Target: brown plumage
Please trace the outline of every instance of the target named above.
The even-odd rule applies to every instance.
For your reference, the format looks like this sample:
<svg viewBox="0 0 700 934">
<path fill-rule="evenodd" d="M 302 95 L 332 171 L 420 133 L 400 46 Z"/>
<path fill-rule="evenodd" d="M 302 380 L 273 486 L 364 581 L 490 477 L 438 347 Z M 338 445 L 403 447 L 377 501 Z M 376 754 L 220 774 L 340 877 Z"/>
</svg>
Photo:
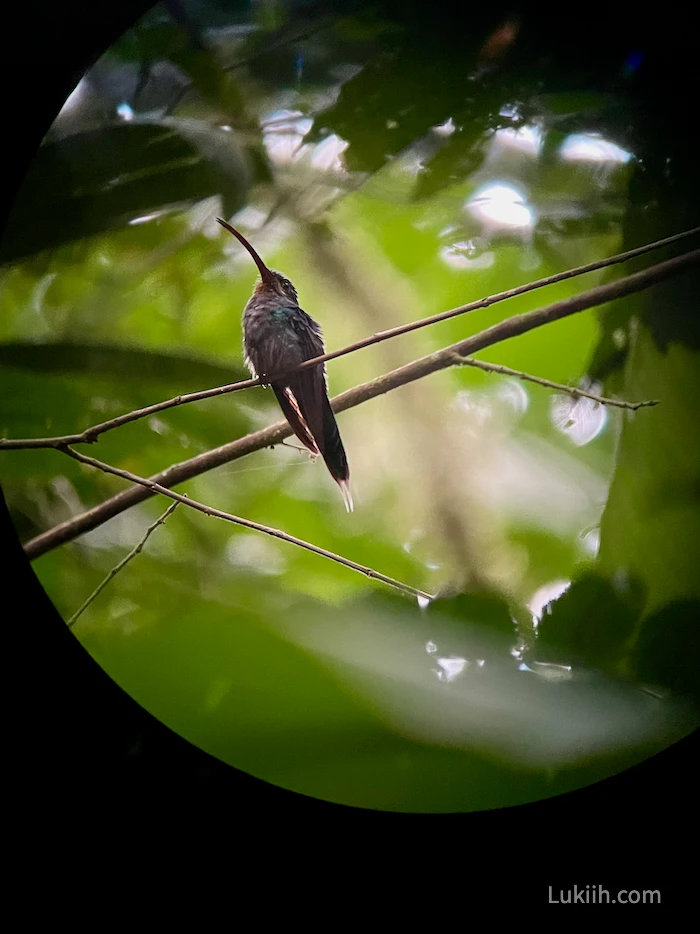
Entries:
<svg viewBox="0 0 700 934">
<path fill-rule="evenodd" d="M 323 354 L 324 350 L 321 328 L 299 305 L 296 290 L 288 279 L 267 267 L 247 240 L 233 227 L 218 217 L 218 222 L 239 240 L 248 251 L 258 267 L 261 278 L 244 310 L 243 321 L 245 359 L 251 373 L 267 382 L 267 378 L 292 370 L 303 362 Z M 323 458 L 331 475 L 339 487 L 347 510 L 352 512 L 353 504 L 349 488 L 349 469 L 346 455 L 328 395 L 325 364 L 320 364 L 279 380 L 273 379 L 269 382 L 284 414 L 298 439 L 314 454 Z"/>
</svg>

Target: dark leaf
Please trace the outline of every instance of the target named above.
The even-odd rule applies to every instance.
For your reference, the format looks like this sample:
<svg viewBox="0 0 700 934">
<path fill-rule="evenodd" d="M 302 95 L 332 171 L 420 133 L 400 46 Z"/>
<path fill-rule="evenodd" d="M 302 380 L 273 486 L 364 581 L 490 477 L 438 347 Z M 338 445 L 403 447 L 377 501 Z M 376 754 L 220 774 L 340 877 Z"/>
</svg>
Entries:
<svg viewBox="0 0 700 934">
<path fill-rule="evenodd" d="M 251 180 L 250 162 L 234 134 L 198 121 L 166 118 L 162 121 L 115 124 L 42 144 L 13 206 L 0 248 L 0 262 L 5 263 L 66 243 L 117 228 L 140 216 L 174 205 L 188 205 L 206 197 L 219 194 L 223 197 L 225 213 L 231 214 L 242 205 Z"/>
<path fill-rule="evenodd" d="M 698 674 L 698 660 L 700 656 L 700 600 L 675 601 L 643 620 L 633 654 L 633 662 L 638 680 L 650 684 L 660 686 L 690 697 L 700 704 L 700 678 Z"/>
<path fill-rule="evenodd" d="M 244 378 L 246 374 L 242 366 L 238 371 L 203 359 L 177 357 L 167 354 L 127 347 L 65 343 L 42 344 L 16 342 L 0 344 L 0 365 L 44 373 L 78 373 L 108 375 L 118 378 L 138 376 L 138 381 L 173 382 L 180 386 L 203 388 Z"/>
<path fill-rule="evenodd" d="M 453 619 L 479 627 L 488 632 L 514 638 L 516 634 L 515 625 L 507 603 L 500 594 L 486 592 L 474 592 L 436 600 L 431 605 L 431 609 Z"/>
<path fill-rule="evenodd" d="M 613 582 L 592 571 L 587 571 L 578 578 L 564 594 L 552 603 L 539 624 L 536 650 L 538 658 L 544 658 L 543 651 L 554 649 L 553 659 L 570 662 L 574 659 L 586 665 L 612 671 L 624 652 L 626 640 L 630 637 L 642 609 L 644 596 L 643 588 L 636 580 L 615 586 Z"/>
</svg>

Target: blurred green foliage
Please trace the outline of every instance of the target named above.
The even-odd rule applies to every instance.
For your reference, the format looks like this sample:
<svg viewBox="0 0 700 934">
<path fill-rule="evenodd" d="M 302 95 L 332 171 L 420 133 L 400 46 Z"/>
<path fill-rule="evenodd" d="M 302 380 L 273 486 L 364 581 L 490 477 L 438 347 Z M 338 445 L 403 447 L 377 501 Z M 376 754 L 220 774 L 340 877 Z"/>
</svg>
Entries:
<svg viewBox="0 0 700 934">
<path fill-rule="evenodd" d="M 280 529 L 441 596 L 426 609 L 331 561 L 181 507 L 79 619 L 74 634 L 107 672 L 148 710 L 194 743 L 239 768 L 307 794 L 372 808 L 448 811 L 495 807 L 545 797 L 598 780 L 661 749 L 696 725 L 697 541 L 700 448 L 691 401 L 697 398 L 697 347 L 684 323 L 698 294 L 689 281 L 574 317 L 489 349 L 487 359 L 571 385 L 590 374 L 624 399 L 660 398 L 659 407 L 629 415 L 466 368 L 444 372 L 348 411 L 340 417 L 358 508 L 348 517 L 322 467 L 287 445 L 261 452 L 183 484 L 181 491 L 213 506 Z M 348 16 L 281 3 L 259 19 L 210 4 L 186 6 L 192 21 L 174 22 L 158 7 L 105 55 L 42 146 L 9 222 L 0 256 L 0 434 L 19 438 L 71 432 L 152 402 L 243 377 L 240 316 L 256 276 L 250 258 L 213 221 L 217 213 L 233 214 L 267 263 L 292 277 L 305 309 L 322 323 L 329 348 L 690 226 L 683 208 L 681 137 L 629 128 L 627 116 L 642 107 L 632 85 L 611 78 L 624 64 L 602 56 L 596 68 L 543 55 L 526 23 L 501 55 L 485 54 L 498 23 L 481 13 L 460 33 L 426 10 L 413 19 L 389 5 L 356 5 Z M 145 476 L 279 419 L 271 393 L 256 389 L 169 410 L 104 435 L 88 453 Z M 49 451 L 3 452 L 0 477 L 22 541 L 120 491 L 124 483 Z M 160 499 L 146 502 L 34 562 L 36 573 L 66 619 L 166 507 Z M 333 394 L 478 331 L 489 324 L 578 292 L 619 271 L 564 283 L 333 361 L 328 370 Z M 649 161 L 677 174 L 671 187 L 665 176 L 637 177 Z M 675 313 L 658 315 L 660 294 Z M 667 146 L 672 169 L 657 154 Z"/>
<path fill-rule="evenodd" d="M 46 141 L 40 148 L 11 214 L 0 257 L 7 262 L 98 233 L 111 230 L 150 212 L 184 204 L 208 194 L 221 195 L 225 210 L 232 213 L 242 206 L 253 174 L 242 150 L 232 146 L 228 133 L 197 121 L 178 119 L 162 119 L 153 125 L 145 121 L 112 125 L 71 135 L 57 141 Z"/>
</svg>

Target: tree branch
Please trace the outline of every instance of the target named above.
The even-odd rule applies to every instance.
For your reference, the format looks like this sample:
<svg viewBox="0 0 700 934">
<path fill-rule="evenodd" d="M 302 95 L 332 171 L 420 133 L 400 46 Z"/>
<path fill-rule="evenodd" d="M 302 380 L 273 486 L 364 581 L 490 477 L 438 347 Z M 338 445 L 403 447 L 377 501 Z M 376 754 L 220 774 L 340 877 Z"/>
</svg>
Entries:
<svg viewBox="0 0 700 934">
<path fill-rule="evenodd" d="M 359 341 L 338 350 L 327 353 L 306 361 L 294 370 L 278 376 L 266 376 L 265 381 L 286 377 L 302 370 L 447 319 L 475 311 L 543 287 L 627 261 L 650 251 L 658 249 L 700 233 L 700 227 L 643 246 L 612 257 L 552 275 L 422 319 L 371 335 Z M 105 432 L 170 408 L 261 385 L 264 380 L 258 378 L 244 380 L 214 388 L 181 395 L 129 412 L 90 427 L 81 432 L 46 438 L 26 439 L 0 439 L 0 450 L 47 448 L 54 448 L 67 444 L 92 443 Z"/>
<path fill-rule="evenodd" d="M 635 411 L 643 407 L 651 407 L 659 404 L 657 400 L 642 401 L 634 403 L 600 396 L 576 387 L 567 386 L 502 365 L 482 361 L 454 354 L 454 364 L 460 366 L 471 366 L 490 373 L 496 373 L 515 377 L 524 381 L 529 381 L 548 388 L 571 395 L 575 398 L 584 397 L 592 400 L 602 405 L 619 407 Z"/>
<path fill-rule="evenodd" d="M 333 411 L 339 413 L 429 374 L 454 365 L 456 355 L 463 357 L 552 322 L 644 289 L 662 280 L 700 264 L 700 250 L 695 250 L 608 284 L 602 285 L 540 309 L 507 319 L 443 350 L 428 355 L 336 396 L 332 401 Z M 285 420 L 168 468 L 151 477 L 150 482 L 170 487 L 258 450 L 275 446 L 293 433 Z M 33 538 L 25 546 L 25 552 L 31 560 L 95 527 L 154 494 L 151 490 L 142 487 L 129 489 Z"/>
<path fill-rule="evenodd" d="M 279 530 L 224 512 L 172 491 L 149 479 L 144 478 L 125 470 L 117 468 L 91 457 L 82 454 L 65 445 L 56 449 L 82 463 L 136 484 L 154 494 L 159 493 L 176 501 L 175 505 L 182 503 L 208 516 L 213 516 L 268 535 L 297 546 L 359 572 L 367 577 L 384 583 L 405 593 L 428 600 L 433 600 L 434 596 L 339 555 Z"/>
<path fill-rule="evenodd" d="M 152 533 L 158 526 L 162 525 L 178 506 L 180 502 L 175 502 L 151 525 L 150 525 L 141 539 L 135 547 L 112 569 L 104 579 L 79 608 L 67 621 L 68 628 L 72 628 L 76 621 L 107 585 L 135 556 L 141 552 L 145 544 Z"/>
</svg>

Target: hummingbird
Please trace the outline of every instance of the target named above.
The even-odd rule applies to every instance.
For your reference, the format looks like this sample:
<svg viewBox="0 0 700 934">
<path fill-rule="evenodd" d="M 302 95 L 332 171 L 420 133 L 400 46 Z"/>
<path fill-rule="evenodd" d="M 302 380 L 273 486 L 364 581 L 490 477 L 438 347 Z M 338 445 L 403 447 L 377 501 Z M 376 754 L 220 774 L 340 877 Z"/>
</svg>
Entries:
<svg viewBox="0 0 700 934">
<path fill-rule="evenodd" d="M 303 362 L 325 353 L 321 326 L 299 306 L 297 292 L 290 280 L 266 266 L 258 254 L 242 234 L 221 218 L 216 218 L 219 224 L 236 237 L 249 253 L 257 266 L 261 277 L 244 309 L 243 324 L 245 362 L 254 378 L 260 378 L 271 387 L 284 414 L 295 435 L 314 456 L 321 455 L 333 479 L 338 485 L 348 513 L 354 509 L 349 486 L 349 469 L 346 454 L 328 395 L 326 364 L 320 364 L 285 377 L 267 382 L 267 377 L 283 374 L 299 366 Z"/>
</svg>

